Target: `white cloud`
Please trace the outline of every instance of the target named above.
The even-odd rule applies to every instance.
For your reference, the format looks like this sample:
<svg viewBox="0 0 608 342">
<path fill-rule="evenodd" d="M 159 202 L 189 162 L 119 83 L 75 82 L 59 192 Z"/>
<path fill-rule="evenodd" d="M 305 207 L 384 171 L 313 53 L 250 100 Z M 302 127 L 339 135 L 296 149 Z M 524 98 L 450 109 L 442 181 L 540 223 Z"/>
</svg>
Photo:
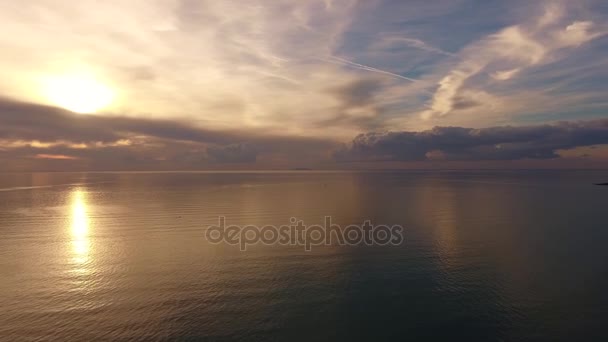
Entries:
<svg viewBox="0 0 608 342">
<path fill-rule="evenodd" d="M 507 70 L 497 71 L 491 74 L 492 78 L 493 78 L 500 81 L 508 80 L 512 78 L 518 73 L 520 72 L 521 68 L 513 68 L 515 69 Z"/>
<path fill-rule="evenodd" d="M 522 74 L 527 68 L 544 65 L 553 62 L 562 57 L 560 49 L 573 48 L 590 41 L 605 33 L 593 30 L 593 21 L 580 21 L 568 22 L 563 19 L 564 10 L 553 2 L 546 9 L 543 15 L 536 21 L 532 18 L 528 20 L 534 25 L 525 22 L 505 28 L 497 32 L 469 45 L 460 52 L 461 61 L 454 66 L 446 75 L 442 77 L 427 109 L 420 112 L 420 117 L 426 120 L 436 117 L 442 117 L 452 113 L 459 108 L 455 107 L 456 100 L 461 93 L 475 91 L 479 89 L 488 88 L 490 80 L 499 81 L 504 81 L 513 79 Z M 489 106 L 496 107 L 494 103 L 480 103 L 478 110 L 482 112 L 487 111 Z"/>
<path fill-rule="evenodd" d="M 455 54 L 445 51 L 440 48 L 433 46 L 426 42 L 420 39 L 404 36 L 403 34 L 395 33 L 388 34 L 382 35 L 378 41 L 374 43 L 373 47 L 377 49 L 388 49 L 395 48 L 401 46 L 406 46 L 415 48 L 429 52 L 435 53 L 448 56 L 456 56 Z"/>
</svg>

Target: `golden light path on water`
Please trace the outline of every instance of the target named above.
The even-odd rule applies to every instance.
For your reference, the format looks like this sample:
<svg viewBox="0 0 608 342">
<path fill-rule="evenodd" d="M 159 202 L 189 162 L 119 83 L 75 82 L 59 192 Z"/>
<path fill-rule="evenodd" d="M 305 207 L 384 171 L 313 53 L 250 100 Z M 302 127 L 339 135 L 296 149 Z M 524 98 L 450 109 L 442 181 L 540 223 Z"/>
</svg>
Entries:
<svg viewBox="0 0 608 342">
<path fill-rule="evenodd" d="M 72 257 L 74 264 L 78 266 L 74 271 L 81 273 L 86 273 L 88 269 L 87 265 L 89 261 L 90 241 L 89 237 L 90 221 L 89 217 L 86 197 L 86 193 L 80 189 L 75 189 L 71 195 L 71 223 L 70 227 L 71 231 Z"/>
</svg>

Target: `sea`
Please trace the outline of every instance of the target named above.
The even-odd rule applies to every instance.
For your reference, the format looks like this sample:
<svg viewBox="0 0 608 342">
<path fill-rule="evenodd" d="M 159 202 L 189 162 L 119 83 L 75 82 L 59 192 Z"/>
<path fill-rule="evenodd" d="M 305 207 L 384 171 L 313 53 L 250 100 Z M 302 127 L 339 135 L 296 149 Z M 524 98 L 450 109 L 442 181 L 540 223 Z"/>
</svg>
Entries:
<svg viewBox="0 0 608 342">
<path fill-rule="evenodd" d="M 557 171 L 537 170 L 401 170 L 387 171 L 125 172 L 73 173 L 0 173 L 0 341 L 483 341 L 608 341 L 608 187 L 594 185 L 608 181 L 608 171 L 568 170 Z M 294 218 L 308 225 L 322 224 L 328 216 L 340 228 L 368 221 L 375 225 L 401 226 L 403 238 L 398 244 L 345 244 L 338 241 L 306 248 L 298 243 L 255 243 L 243 250 L 237 245 L 209 240 L 208 231 L 222 216 L 229 225 L 243 226 L 289 225 Z"/>
</svg>

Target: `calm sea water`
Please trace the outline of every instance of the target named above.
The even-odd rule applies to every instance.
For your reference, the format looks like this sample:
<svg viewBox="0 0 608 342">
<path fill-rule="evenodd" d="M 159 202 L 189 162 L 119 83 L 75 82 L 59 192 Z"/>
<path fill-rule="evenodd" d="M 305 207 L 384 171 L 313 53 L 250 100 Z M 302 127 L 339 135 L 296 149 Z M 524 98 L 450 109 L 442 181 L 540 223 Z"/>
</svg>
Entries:
<svg viewBox="0 0 608 342">
<path fill-rule="evenodd" d="M 608 188 L 592 184 L 608 180 L 608 171 L 379 172 L 373 173 L 306 172 L 244 173 L 66 173 L 0 174 L 0 339 L 8 341 L 67 340 L 316 340 L 472 340 L 495 341 L 528 340 L 608 340 Z M 405 242 L 399 246 L 319 246 L 306 253 L 301 246 L 255 246 L 243 253 L 235 246 L 209 244 L 203 231 L 222 214 L 231 224 L 287 224 L 292 216 L 308 224 L 319 223 L 329 214 L 335 222 L 344 225 L 370 219 L 374 223 L 401 224 L 405 229 Z"/>
</svg>

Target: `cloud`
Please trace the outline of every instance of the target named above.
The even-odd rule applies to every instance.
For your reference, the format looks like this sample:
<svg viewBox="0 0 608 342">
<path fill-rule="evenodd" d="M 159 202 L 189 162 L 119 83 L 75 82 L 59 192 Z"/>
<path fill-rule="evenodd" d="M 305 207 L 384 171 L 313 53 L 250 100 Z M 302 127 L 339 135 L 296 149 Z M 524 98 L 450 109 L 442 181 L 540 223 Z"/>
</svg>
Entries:
<svg viewBox="0 0 608 342">
<path fill-rule="evenodd" d="M 256 161 L 258 153 L 255 147 L 249 144 L 230 144 L 232 145 L 220 146 L 209 146 L 207 149 L 207 153 L 211 159 L 216 162 L 223 163 L 251 163 Z"/>
<path fill-rule="evenodd" d="M 608 144 L 608 119 L 593 121 L 563 122 L 552 125 L 524 126 L 503 126 L 478 129 L 458 127 L 436 127 L 431 130 L 416 132 L 397 132 L 361 134 L 334 154 L 334 158 L 339 161 L 404 161 L 449 160 L 483 161 L 488 160 L 550 159 L 559 157 L 558 151 L 593 145 Z"/>
<path fill-rule="evenodd" d="M 337 141 L 316 138 L 262 134 L 249 132 L 209 130 L 185 122 L 160 120 L 74 114 L 57 108 L 2 100 L 0 104 L 0 163 L 2 170 L 179 170 L 237 167 L 258 168 L 287 168 L 304 165 L 310 167 L 339 167 L 329 163 L 332 156 L 334 161 L 361 161 L 371 165 L 376 161 L 462 161 L 477 162 L 490 160 L 501 161 L 524 159 L 546 160 L 570 155 L 591 154 L 570 152 L 608 143 L 608 119 L 591 121 L 564 122 L 552 125 L 522 126 L 500 126 L 480 129 L 456 127 L 437 127 L 431 130 L 419 131 L 360 134 L 349 144 L 341 147 Z M 368 88 L 360 84 L 346 86 L 340 90 L 348 93 L 347 89 Z"/>
<path fill-rule="evenodd" d="M 378 95 L 383 92 L 387 84 L 383 79 L 376 77 L 372 78 L 368 78 L 356 79 L 329 89 L 330 93 L 333 94 L 338 102 L 333 111 L 335 114 L 329 118 L 321 121 L 317 124 L 318 129 L 335 126 L 344 127 L 355 127 L 361 130 L 368 130 L 377 129 L 381 124 L 382 120 L 381 116 L 384 112 L 382 101 L 378 100 Z"/>
<path fill-rule="evenodd" d="M 380 49 L 395 49 L 401 46 L 411 47 L 423 50 L 429 52 L 435 53 L 447 56 L 456 57 L 457 55 L 453 53 L 445 51 L 439 48 L 433 46 L 422 40 L 415 38 L 407 37 L 397 33 L 390 33 L 381 36 L 380 40 L 374 44 L 374 47 Z"/>
<path fill-rule="evenodd" d="M 310 137 L 287 136 L 245 131 L 208 129 L 187 122 L 168 120 L 75 114 L 58 108 L 14 101 L 0 99 L 0 164 L 3 169 L 14 169 L 25 162 L 33 169 L 44 169 L 47 161 L 73 162 L 56 167 L 64 170 L 78 164 L 81 168 L 104 170 L 141 168 L 162 169 L 187 169 L 208 167 L 212 164 L 255 163 L 260 155 L 264 159 L 272 159 L 277 166 L 303 162 L 317 162 L 339 143 L 332 140 Z"/>
<path fill-rule="evenodd" d="M 438 82 L 438 86 L 429 104 L 429 108 L 419 113 L 423 119 L 445 116 L 461 109 L 457 104 L 456 99 L 464 92 L 474 93 L 483 91 L 478 89 L 490 88 L 491 81 L 506 81 L 515 78 L 526 69 L 548 64 L 564 57 L 564 49 L 572 49 L 599 37 L 607 33 L 602 29 L 596 29 L 596 25 L 591 21 L 568 21 L 564 16 L 565 11 L 557 1 L 546 7 L 544 13 L 539 20 L 533 20 L 510 26 L 470 44 L 458 54 L 461 60 Z M 493 103 L 487 103 L 488 108 Z"/>
<path fill-rule="evenodd" d="M 493 78 L 500 81 L 504 81 L 512 78 L 518 73 L 521 71 L 521 68 L 516 68 L 508 70 L 497 71 L 491 74 L 492 78 Z"/>
<path fill-rule="evenodd" d="M 344 106 L 349 108 L 354 107 L 359 107 L 367 105 L 373 102 L 375 96 L 382 88 L 382 82 L 377 79 L 359 79 L 342 86 L 336 87 L 333 91 L 344 104 Z"/>
<path fill-rule="evenodd" d="M 139 135 L 151 136 L 159 138 L 203 142 L 228 142 L 235 139 L 239 136 L 240 132 L 221 132 L 200 128 L 196 128 L 189 124 L 172 120 L 168 120 L 92 115 L 80 115 L 59 108 L 7 100 L 0 100 L 0 139 L 22 139 L 44 141 L 52 141 L 63 140 L 75 143 L 100 142 L 111 142 Z"/>
<path fill-rule="evenodd" d="M 45 159 L 51 159 L 68 160 L 72 160 L 77 159 L 76 157 L 63 155 L 47 154 L 38 154 L 34 156 L 34 158 Z"/>
</svg>

